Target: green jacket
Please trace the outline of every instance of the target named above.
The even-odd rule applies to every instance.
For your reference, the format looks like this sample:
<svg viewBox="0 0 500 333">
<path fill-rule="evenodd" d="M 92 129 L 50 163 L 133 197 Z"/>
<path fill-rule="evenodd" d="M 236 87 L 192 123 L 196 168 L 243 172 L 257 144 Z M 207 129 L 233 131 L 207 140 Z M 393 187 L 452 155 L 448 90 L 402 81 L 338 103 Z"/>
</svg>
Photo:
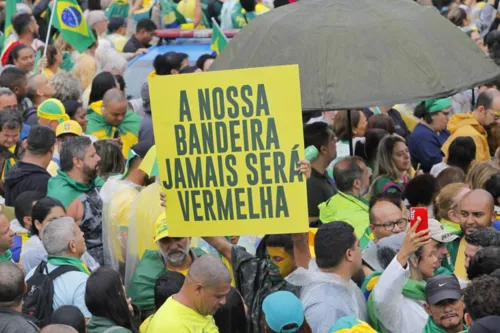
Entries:
<svg viewBox="0 0 500 333">
<path fill-rule="evenodd" d="M 437 326 L 433 320 L 431 316 L 430 315 L 427 322 L 422 332 L 423 333 L 447 333 L 447 331 Z M 468 327 L 464 324 L 463 327 L 463 331 L 461 332 L 466 332 L 468 331 Z"/>
<path fill-rule="evenodd" d="M 71 178 L 64 172 L 59 169 L 58 171 L 58 175 L 49 179 L 48 184 L 47 196 L 60 200 L 63 204 L 66 209 L 69 206 L 73 200 L 83 193 L 85 193 L 96 187 L 102 187 L 104 183 L 103 179 L 99 177 L 95 178 L 92 182 L 88 184 L 79 182 Z"/>
<path fill-rule="evenodd" d="M 360 245 L 363 250 L 373 237 L 369 228 L 369 208 L 367 203 L 362 199 L 355 197 L 355 196 L 338 191 L 338 193 L 334 195 L 329 199 L 319 205 L 320 219 L 322 223 L 327 223 L 335 221 L 344 221 L 354 227 L 356 234 L 360 240 Z"/>
<path fill-rule="evenodd" d="M 154 250 L 147 250 L 142 257 L 136 270 L 131 280 L 130 285 L 127 291 L 127 295 L 132 299 L 132 303 L 138 307 L 142 312 L 155 310 L 154 292 L 154 288 L 157 278 L 162 274 L 167 271 L 165 264 L 158 251 Z M 190 248 L 190 254 L 193 260 L 206 253 L 202 250 L 197 248 Z"/>
<path fill-rule="evenodd" d="M 112 321 L 106 318 L 100 317 L 92 317 L 89 321 L 87 325 L 87 333 L 103 333 L 108 329 L 112 327 L 118 327 L 118 325 Z M 126 328 L 121 327 L 112 330 L 112 333 L 133 333 L 132 331 Z"/>
</svg>

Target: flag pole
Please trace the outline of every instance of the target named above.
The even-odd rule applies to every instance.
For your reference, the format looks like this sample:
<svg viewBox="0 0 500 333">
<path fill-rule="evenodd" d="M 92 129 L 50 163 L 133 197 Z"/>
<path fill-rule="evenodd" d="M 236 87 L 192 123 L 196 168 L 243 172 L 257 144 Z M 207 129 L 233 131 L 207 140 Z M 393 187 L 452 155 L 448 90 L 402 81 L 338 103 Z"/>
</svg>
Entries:
<svg viewBox="0 0 500 333">
<path fill-rule="evenodd" d="M 223 31 L 219 25 L 218 24 L 214 17 L 212 17 L 211 20 L 212 20 L 212 24 L 216 26 L 218 27 L 216 28 L 220 29 L 218 30 L 222 32 L 222 35 L 226 42 L 229 42 Z"/>
<path fill-rule="evenodd" d="M 54 15 L 57 9 L 57 0 L 54 0 L 54 3 L 52 8 L 51 15 L 49 20 L 49 24 L 46 37 L 44 49 L 43 56 L 46 56 L 47 48 L 49 43 L 51 28 L 53 23 Z"/>
</svg>

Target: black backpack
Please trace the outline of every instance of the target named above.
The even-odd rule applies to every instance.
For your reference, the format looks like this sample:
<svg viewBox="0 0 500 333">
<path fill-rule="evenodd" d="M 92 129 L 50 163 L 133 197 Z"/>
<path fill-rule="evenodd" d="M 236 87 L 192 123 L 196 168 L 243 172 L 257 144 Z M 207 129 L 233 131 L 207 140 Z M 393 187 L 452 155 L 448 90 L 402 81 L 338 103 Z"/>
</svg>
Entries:
<svg viewBox="0 0 500 333">
<path fill-rule="evenodd" d="M 38 326 L 42 327 L 50 323 L 50 321 L 53 311 L 53 304 L 54 288 L 53 281 L 60 276 L 71 271 L 79 271 L 79 269 L 73 266 L 67 265 L 59 266 L 50 273 L 48 273 L 47 262 L 43 261 L 37 267 L 35 272 L 27 281 L 27 291 L 24 296 L 24 300 L 22 312 L 31 316 L 38 320 Z"/>
</svg>

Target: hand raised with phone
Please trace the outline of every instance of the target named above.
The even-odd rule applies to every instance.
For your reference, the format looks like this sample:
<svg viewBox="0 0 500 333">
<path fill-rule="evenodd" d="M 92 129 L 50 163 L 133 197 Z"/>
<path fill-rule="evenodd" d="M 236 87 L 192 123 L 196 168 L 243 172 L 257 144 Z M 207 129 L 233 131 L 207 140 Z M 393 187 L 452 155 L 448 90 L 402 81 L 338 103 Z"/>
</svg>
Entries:
<svg viewBox="0 0 500 333">
<path fill-rule="evenodd" d="M 422 221 L 420 217 L 417 217 L 417 220 L 406 233 L 403 243 L 397 255 L 397 259 L 404 268 L 407 262 L 411 255 L 417 251 L 421 247 L 429 243 L 430 243 L 431 239 L 428 228 L 417 232 L 418 227 Z"/>
</svg>

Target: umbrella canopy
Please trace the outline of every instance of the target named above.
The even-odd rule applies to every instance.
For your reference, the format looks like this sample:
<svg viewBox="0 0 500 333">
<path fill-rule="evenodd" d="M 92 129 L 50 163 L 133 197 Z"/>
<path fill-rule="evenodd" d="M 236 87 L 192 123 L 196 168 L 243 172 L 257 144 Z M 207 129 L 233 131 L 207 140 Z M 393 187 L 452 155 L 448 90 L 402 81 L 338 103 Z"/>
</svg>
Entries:
<svg viewBox="0 0 500 333">
<path fill-rule="evenodd" d="M 421 6 L 409 0 L 303 0 L 296 3 L 281 7 L 259 16 L 233 38 L 212 66 L 212 70 L 222 70 L 292 64 L 299 64 L 302 104 L 303 111 L 348 109 L 411 102 L 431 98 L 448 96 L 488 81 L 500 75 L 500 69 L 468 36 L 446 19 L 433 6 Z"/>
</svg>

